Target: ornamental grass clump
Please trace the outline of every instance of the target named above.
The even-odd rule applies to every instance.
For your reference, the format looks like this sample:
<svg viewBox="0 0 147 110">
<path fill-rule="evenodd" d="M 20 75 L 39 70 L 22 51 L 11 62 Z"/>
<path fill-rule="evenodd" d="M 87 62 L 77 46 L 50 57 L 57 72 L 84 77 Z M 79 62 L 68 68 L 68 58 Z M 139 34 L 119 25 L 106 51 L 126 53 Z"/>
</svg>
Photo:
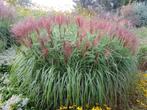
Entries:
<svg viewBox="0 0 147 110">
<path fill-rule="evenodd" d="M 57 15 L 59 16 L 43 17 L 39 19 L 29 18 L 17 24 L 12 27 L 12 31 L 15 36 L 16 40 L 22 44 L 19 48 L 17 55 L 11 69 L 11 84 L 21 93 L 28 96 L 37 107 L 42 110 L 46 108 L 51 109 L 56 109 L 61 107 L 59 106 L 66 106 L 68 107 L 72 105 L 82 106 L 83 110 L 87 104 L 90 106 L 94 106 L 97 104 L 102 105 L 106 104 L 114 109 L 116 109 L 121 106 L 121 108 L 126 108 L 130 105 L 128 105 L 129 92 L 132 88 L 135 81 L 136 71 L 136 57 L 135 57 L 137 49 L 138 41 L 136 37 L 133 34 L 123 27 L 117 25 L 117 23 L 104 20 L 100 19 L 99 20 L 93 19 L 87 19 L 80 16 L 74 17 L 73 18 L 62 15 Z"/>
<path fill-rule="evenodd" d="M 0 0 L 0 44 L 1 42 L 0 51 L 1 51 L 10 47 L 12 47 L 10 46 L 14 43 L 14 39 L 11 37 L 11 33 L 9 32 L 11 24 L 13 23 L 15 16 L 16 18 L 16 13 L 14 8 L 9 6 L 5 4 L 4 4 L 3 0 Z"/>
<path fill-rule="evenodd" d="M 0 20 L 4 19 L 2 20 L 6 19 L 13 20 L 13 17 L 14 19 L 16 15 L 15 8 L 9 6 L 5 4 L 4 4 L 3 0 L 0 0 Z"/>
</svg>

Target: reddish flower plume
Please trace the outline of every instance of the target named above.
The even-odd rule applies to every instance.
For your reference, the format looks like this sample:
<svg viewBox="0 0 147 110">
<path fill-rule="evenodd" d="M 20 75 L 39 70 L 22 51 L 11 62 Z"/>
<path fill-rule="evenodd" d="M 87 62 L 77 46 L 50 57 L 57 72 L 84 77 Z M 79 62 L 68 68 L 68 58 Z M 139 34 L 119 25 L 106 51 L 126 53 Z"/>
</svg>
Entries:
<svg viewBox="0 0 147 110">
<path fill-rule="evenodd" d="M 38 31 L 39 31 L 39 28 L 43 28 L 47 31 L 48 35 L 48 36 L 51 40 L 51 30 L 52 32 L 51 28 L 52 24 L 52 20 L 51 17 L 42 17 L 39 21 L 38 19 L 37 25 L 38 29 L 35 30 Z"/>
<path fill-rule="evenodd" d="M 106 48 L 104 52 L 104 56 L 107 58 L 111 55 L 111 53 L 110 49 Z"/>
<path fill-rule="evenodd" d="M 93 42 L 93 46 L 97 46 L 100 41 L 100 36 L 98 36 L 94 38 Z"/>
<path fill-rule="evenodd" d="M 122 19 L 118 21 L 118 24 L 123 27 L 126 27 L 131 28 L 133 25 L 130 21 L 125 19 Z"/>
<path fill-rule="evenodd" d="M 95 20 L 90 20 L 90 33 L 93 34 L 96 32 L 97 28 L 97 21 Z"/>
<path fill-rule="evenodd" d="M 84 39 L 85 37 L 86 39 L 86 34 L 87 34 L 84 30 L 81 34 L 80 32 L 80 35 L 76 42 L 77 49 L 78 47 L 79 49 Z"/>
<path fill-rule="evenodd" d="M 49 17 L 42 17 L 38 22 L 38 27 L 48 29 L 46 30 L 50 30 L 52 22 L 52 19 Z"/>
<path fill-rule="evenodd" d="M 26 33 L 25 30 L 24 32 L 25 28 L 24 24 L 20 23 L 19 23 L 15 25 L 14 25 L 11 31 L 12 31 L 13 35 L 14 34 L 16 38 L 20 39 L 24 37 L 25 35 L 26 37 Z"/>
<path fill-rule="evenodd" d="M 76 23 L 78 27 L 82 28 L 84 24 L 85 20 L 83 17 L 79 16 L 77 16 L 76 19 Z"/>
<path fill-rule="evenodd" d="M 16 12 L 14 8 L 4 4 L 3 0 L 0 0 L 0 19 L 7 19 L 11 20 L 16 16 Z"/>
<path fill-rule="evenodd" d="M 40 40 L 39 41 L 41 48 L 45 48 L 45 46 L 48 42 L 48 38 L 46 37 L 42 37 L 38 39 Z"/>
<path fill-rule="evenodd" d="M 135 53 L 136 48 L 137 50 L 138 45 L 138 41 L 136 36 L 132 33 L 127 30 L 128 29 L 120 28 L 118 27 L 116 30 L 115 34 L 116 36 L 117 37 L 123 42 L 125 47 L 129 48 L 132 52 L 133 53 Z"/>
<path fill-rule="evenodd" d="M 48 48 L 42 48 L 41 50 L 44 57 L 47 57 L 48 56 L 48 52 L 49 52 Z"/>
<path fill-rule="evenodd" d="M 96 25 L 98 30 L 102 30 L 108 32 L 106 33 L 110 33 L 115 27 L 115 23 L 106 21 L 107 20 L 99 20 Z"/>
<path fill-rule="evenodd" d="M 23 21 L 18 23 L 12 27 L 12 30 L 11 30 L 14 35 L 19 39 L 22 39 L 23 37 L 27 37 L 27 35 L 33 31 L 35 26 L 35 22 L 33 18 L 27 18 L 27 19 Z"/>
<path fill-rule="evenodd" d="M 86 39 L 82 48 L 82 53 L 85 57 L 86 54 L 85 54 L 87 51 L 91 46 L 91 42 L 87 39 Z"/>
<path fill-rule="evenodd" d="M 87 33 L 84 31 L 82 33 L 81 31 L 80 39 L 81 43 L 82 41 L 86 36 Z"/>
<path fill-rule="evenodd" d="M 86 40 L 85 47 L 86 50 L 90 48 L 91 46 L 91 42 L 88 40 Z"/>
<path fill-rule="evenodd" d="M 63 51 L 64 53 L 65 59 L 67 59 L 71 56 L 72 52 L 72 46 L 71 42 L 67 41 L 64 41 L 63 47 Z"/>
<path fill-rule="evenodd" d="M 132 33 L 130 32 L 125 28 L 121 26 L 117 25 L 117 23 L 115 23 L 111 21 L 112 22 L 107 21 L 103 20 L 105 21 L 98 21 L 97 24 L 97 29 L 100 30 L 104 31 L 110 35 L 111 38 L 111 36 L 116 37 L 121 41 L 123 42 L 125 47 L 129 48 L 132 52 L 133 53 L 135 52 L 133 51 L 137 49 L 137 46 L 134 45 L 138 45 L 138 42 L 136 36 Z"/>
<path fill-rule="evenodd" d="M 120 11 L 121 11 L 121 14 L 126 17 L 127 16 L 132 14 L 133 13 L 133 9 L 132 5 L 125 5 L 127 6 L 123 6 Z"/>
<path fill-rule="evenodd" d="M 66 24 L 70 21 L 68 21 L 69 19 L 63 15 L 57 15 L 59 16 L 55 16 L 54 19 L 55 23 L 59 25 L 60 26 L 64 24 Z"/>
<path fill-rule="evenodd" d="M 47 47 L 46 49 L 46 46 L 44 45 L 46 45 L 48 41 L 47 38 L 43 37 L 45 38 L 41 37 L 43 38 L 39 38 L 39 40 L 41 51 L 43 55 L 43 56 L 47 57 L 49 51 Z"/>
<path fill-rule="evenodd" d="M 31 48 L 33 43 L 31 38 L 27 37 L 27 38 L 23 40 L 26 47 L 27 47 Z"/>
</svg>

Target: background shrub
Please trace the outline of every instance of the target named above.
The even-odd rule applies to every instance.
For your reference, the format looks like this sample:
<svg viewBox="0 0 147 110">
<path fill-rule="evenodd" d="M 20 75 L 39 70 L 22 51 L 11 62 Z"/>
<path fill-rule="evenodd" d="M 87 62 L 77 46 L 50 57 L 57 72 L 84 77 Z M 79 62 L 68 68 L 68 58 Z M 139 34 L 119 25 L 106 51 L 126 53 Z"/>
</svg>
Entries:
<svg viewBox="0 0 147 110">
<path fill-rule="evenodd" d="M 24 7 L 32 5 L 31 0 L 3 0 L 5 1 L 11 5 L 16 6 L 23 6 Z"/>
<path fill-rule="evenodd" d="M 44 11 L 40 9 L 41 10 L 35 10 L 23 7 L 17 7 L 16 10 L 19 18 L 22 19 L 22 18 L 31 16 L 38 17 L 47 15 L 47 12 Z"/>
<path fill-rule="evenodd" d="M 78 7 L 79 5 L 80 7 L 88 9 L 93 11 L 97 13 L 99 13 L 99 11 L 103 11 L 103 10 L 107 11 L 111 11 L 121 7 L 121 6 L 129 4 L 135 1 L 141 1 L 142 2 L 146 0 L 74 0 Z"/>
<path fill-rule="evenodd" d="M 123 16 L 127 19 L 131 21 L 133 22 L 131 23 L 135 24 L 133 25 L 137 27 L 146 26 L 147 24 L 147 13 L 146 9 L 147 11 L 147 6 L 145 2 L 141 2 L 143 3 L 133 3 L 123 7 L 121 11 Z"/>
</svg>

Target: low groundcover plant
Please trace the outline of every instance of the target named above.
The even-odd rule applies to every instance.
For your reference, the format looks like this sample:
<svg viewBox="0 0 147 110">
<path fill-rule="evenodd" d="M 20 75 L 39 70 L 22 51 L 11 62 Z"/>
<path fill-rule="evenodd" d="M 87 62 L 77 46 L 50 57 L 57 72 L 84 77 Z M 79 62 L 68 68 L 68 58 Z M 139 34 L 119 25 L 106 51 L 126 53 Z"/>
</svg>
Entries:
<svg viewBox="0 0 147 110">
<path fill-rule="evenodd" d="M 125 108 L 129 107 L 128 102 L 129 96 L 129 92 L 133 89 L 136 76 L 136 56 L 138 41 L 134 34 L 130 32 L 123 26 L 118 26 L 117 23 L 95 18 L 91 19 L 87 19 L 80 16 L 72 17 L 71 16 L 67 17 L 63 15 L 57 15 L 59 16 L 42 17 L 38 19 L 28 18 L 18 23 L 12 27 L 12 31 L 17 41 L 22 44 L 19 48 L 17 55 L 11 69 L 11 76 L 12 86 L 16 87 L 19 92 L 24 94 L 28 96 L 35 104 L 35 106 L 42 110 L 46 108 L 51 109 L 56 109 L 61 107 L 59 106 L 68 106 L 73 105 L 82 106 L 84 109 L 87 104 L 93 106 L 96 104 L 102 105 L 106 104 L 114 109 L 116 109 L 121 106 L 121 108 Z"/>
</svg>

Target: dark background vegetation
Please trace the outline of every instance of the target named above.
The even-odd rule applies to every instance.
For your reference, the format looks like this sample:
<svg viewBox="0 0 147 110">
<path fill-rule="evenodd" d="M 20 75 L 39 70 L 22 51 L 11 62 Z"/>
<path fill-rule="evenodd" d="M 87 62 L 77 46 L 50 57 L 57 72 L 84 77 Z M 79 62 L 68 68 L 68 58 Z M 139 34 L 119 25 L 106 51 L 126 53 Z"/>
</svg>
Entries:
<svg viewBox="0 0 147 110">
<path fill-rule="evenodd" d="M 101 7 L 108 11 L 110 11 L 114 9 L 116 9 L 122 6 L 122 5 L 126 5 L 133 2 L 145 2 L 143 1 L 147 2 L 147 0 L 74 0 L 75 3 L 83 7 L 83 8 L 92 9 L 94 11 L 99 11 L 97 10 Z"/>
</svg>

